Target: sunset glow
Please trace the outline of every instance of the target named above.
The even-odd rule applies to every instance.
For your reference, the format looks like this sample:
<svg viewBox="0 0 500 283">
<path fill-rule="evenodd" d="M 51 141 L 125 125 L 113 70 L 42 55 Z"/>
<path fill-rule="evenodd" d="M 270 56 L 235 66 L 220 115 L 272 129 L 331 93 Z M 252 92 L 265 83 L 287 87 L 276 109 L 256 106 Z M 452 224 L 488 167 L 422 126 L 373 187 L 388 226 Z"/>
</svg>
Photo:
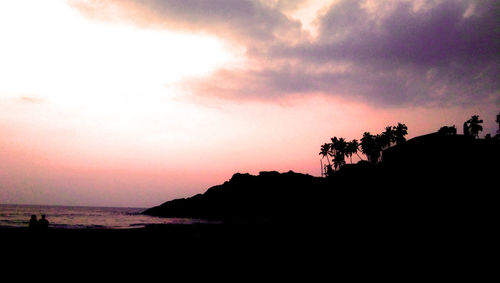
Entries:
<svg viewBox="0 0 500 283">
<path fill-rule="evenodd" d="M 85 104 L 99 104 L 108 111 L 113 107 L 116 100 L 125 97 L 142 101 L 143 97 L 169 96 L 165 90 L 168 85 L 189 76 L 207 74 L 231 60 L 231 56 L 217 39 L 204 36 L 188 35 L 166 31 L 142 30 L 129 25 L 116 25 L 112 23 L 90 22 L 62 1 L 52 1 L 48 4 L 37 1 L 11 1 L 0 4 L 0 33 L 2 37 L 2 46 L 0 74 L 4 79 L 0 88 L 1 93 L 49 100 L 61 106 L 71 106 Z"/>
<path fill-rule="evenodd" d="M 128 206 L 148 207 L 174 198 L 191 196 L 228 179 L 236 172 L 257 173 L 264 170 L 295 171 L 320 176 L 319 146 L 333 136 L 360 139 L 364 131 L 381 132 L 385 126 L 403 122 L 409 127 L 409 138 L 434 131 L 445 124 L 458 127 L 475 113 L 485 120 L 483 135 L 496 132 L 495 116 L 500 107 L 498 41 L 493 33 L 488 0 L 482 6 L 473 1 L 389 1 L 384 5 L 376 1 L 200 1 L 111 0 L 105 1 L 63 0 L 57 1 L 17 0 L 0 2 L 0 203 L 19 203 Z"/>
</svg>

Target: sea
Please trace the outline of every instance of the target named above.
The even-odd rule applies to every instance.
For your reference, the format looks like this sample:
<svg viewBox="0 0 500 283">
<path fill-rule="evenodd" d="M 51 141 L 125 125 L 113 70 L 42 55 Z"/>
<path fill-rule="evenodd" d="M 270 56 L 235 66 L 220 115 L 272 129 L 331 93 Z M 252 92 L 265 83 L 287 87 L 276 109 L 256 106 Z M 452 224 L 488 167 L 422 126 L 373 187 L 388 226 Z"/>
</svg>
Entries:
<svg viewBox="0 0 500 283">
<path fill-rule="evenodd" d="M 120 229 L 141 228 L 151 224 L 188 224 L 209 223 L 201 219 L 183 218 L 169 218 L 149 216 L 140 213 L 146 208 L 103 207 L 71 206 L 33 205 L 5 204 L 0 204 L 0 228 L 9 228 L 28 227 L 28 225 L 31 215 L 36 215 L 38 220 L 41 218 L 41 214 L 45 214 L 51 228 L 74 229 Z"/>
</svg>

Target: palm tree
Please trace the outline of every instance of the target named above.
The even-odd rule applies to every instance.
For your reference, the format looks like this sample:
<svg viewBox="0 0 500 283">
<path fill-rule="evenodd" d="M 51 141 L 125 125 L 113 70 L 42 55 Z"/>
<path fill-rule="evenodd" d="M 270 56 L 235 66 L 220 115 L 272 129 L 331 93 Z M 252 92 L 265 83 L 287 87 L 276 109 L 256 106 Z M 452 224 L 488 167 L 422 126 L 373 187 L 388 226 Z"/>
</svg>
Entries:
<svg viewBox="0 0 500 283">
<path fill-rule="evenodd" d="M 382 134 L 377 134 L 374 139 L 375 139 L 375 146 L 373 150 L 373 160 L 375 160 L 375 163 L 379 162 L 380 160 L 381 153 L 383 149 L 386 144 L 385 137 L 382 136 Z"/>
<path fill-rule="evenodd" d="M 331 165 L 330 161 L 328 157 L 328 155 L 330 151 L 330 144 L 328 143 L 326 143 L 321 146 L 321 150 L 319 154 L 320 155 L 322 156 L 322 159 L 326 157 L 329 165 Z"/>
<path fill-rule="evenodd" d="M 346 148 L 347 144 L 344 138 L 339 138 L 335 148 L 336 150 L 344 155 L 345 155 Z"/>
<path fill-rule="evenodd" d="M 362 142 L 360 144 L 363 155 L 364 154 L 367 155 L 369 151 L 371 140 L 372 135 L 368 132 L 364 132 L 363 135 L 363 136 L 360 141 Z"/>
<path fill-rule="evenodd" d="M 336 153 L 333 158 L 333 161 L 335 169 L 336 170 L 340 169 L 345 163 L 345 160 L 343 155 L 339 153 Z"/>
<path fill-rule="evenodd" d="M 393 130 L 393 127 L 389 126 L 388 125 L 385 129 L 385 130 L 380 136 L 379 140 L 381 148 L 387 148 L 391 146 L 391 143 L 395 141 L 395 134 Z"/>
<path fill-rule="evenodd" d="M 346 152 L 345 153 L 348 158 L 349 156 L 350 162 L 351 165 L 352 163 L 352 154 L 354 154 L 354 149 L 352 143 L 353 142 L 347 142 L 346 148 Z"/>
<path fill-rule="evenodd" d="M 408 129 L 406 125 L 401 123 L 398 123 L 398 125 L 394 127 L 393 128 L 394 140 L 397 146 L 398 145 L 404 143 L 406 140 L 405 136 L 408 134 L 407 131 Z"/>
<path fill-rule="evenodd" d="M 473 115 L 467 122 L 469 126 L 470 133 L 474 138 L 478 138 L 479 136 L 479 131 L 483 131 L 483 127 L 479 124 L 483 123 L 483 120 L 479 120 L 479 116 L 477 115 Z"/>
<path fill-rule="evenodd" d="M 360 160 L 364 160 L 363 159 L 358 153 L 358 152 L 360 148 L 360 146 L 359 142 L 355 139 L 354 138 L 351 142 L 352 146 L 351 144 L 352 149 L 352 153 L 356 154 Z"/>
<path fill-rule="evenodd" d="M 376 137 L 376 136 L 372 135 L 368 132 L 364 132 L 363 137 L 362 136 L 360 146 L 361 144 L 361 149 L 362 153 L 366 155 L 369 162 L 376 163 L 378 159 L 379 153 Z"/>
<path fill-rule="evenodd" d="M 355 154 L 362 160 L 358 153 L 359 148 L 359 144 L 357 140 L 355 139 L 351 140 L 353 141 L 347 143 L 346 150 L 346 157 L 347 155 L 350 159 L 350 163 L 352 164 L 352 155 Z"/>
<path fill-rule="evenodd" d="M 331 138 L 332 144 L 331 142 L 330 149 L 330 156 L 332 156 L 335 169 L 342 167 L 345 163 L 346 142 L 344 138 L 340 138 L 334 137 L 335 138 Z"/>
<path fill-rule="evenodd" d="M 321 148 L 319 155 L 323 156 L 322 157 L 321 160 L 326 157 L 327 161 L 328 161 L 328 165 L 325 165 L 323 169 L 323 167 L 322 166 L 322 170 L 324 169 L 325 173 L 325 176 L 328 176 L 331 171 L 331 164 L 329 159 L 328 156 L 330 152 L 330 148 L 331 144 L 327 143 L 326 143 L 322 145 Z"/>
<path fill-rule="evenodd" d="M 335 137 L 331 138 L 330 149 L 328 153 L 331 158 L 332 156 L 332 161 L 334 165 L 335 170 L 337 167 L 335 159 L 336 151 L 336 147 L 338 142 L 338 138 L 334 136 Z M 332 168 L 331 164 L 330 166 L 330 170 Z"/>
</svg>

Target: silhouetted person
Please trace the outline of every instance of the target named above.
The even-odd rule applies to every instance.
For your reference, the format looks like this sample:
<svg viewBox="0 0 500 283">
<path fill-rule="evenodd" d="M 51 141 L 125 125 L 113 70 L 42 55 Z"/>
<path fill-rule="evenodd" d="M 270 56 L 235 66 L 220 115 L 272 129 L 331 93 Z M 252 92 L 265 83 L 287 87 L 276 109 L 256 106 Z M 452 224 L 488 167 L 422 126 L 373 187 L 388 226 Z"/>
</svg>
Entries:
<svg viewBox="0 0 500 283">
<path fill-rule="evenodd" d="M 33 230 L 37 230 L 38 228 L 39 223 L 38 222 L 36 215 L 31 215 L 31 217 L 29 223 L 29 229 Z"/>
<path fill-rule="evenodd" d="M 47 215 L 43 214 L 40 216 L 42 217 L 38 222 L 38 223 L 40 230 L 47 230 L 49 225 L 49 223 L 47 219 L 46 220 L 46 216 Z"/>
</svg>

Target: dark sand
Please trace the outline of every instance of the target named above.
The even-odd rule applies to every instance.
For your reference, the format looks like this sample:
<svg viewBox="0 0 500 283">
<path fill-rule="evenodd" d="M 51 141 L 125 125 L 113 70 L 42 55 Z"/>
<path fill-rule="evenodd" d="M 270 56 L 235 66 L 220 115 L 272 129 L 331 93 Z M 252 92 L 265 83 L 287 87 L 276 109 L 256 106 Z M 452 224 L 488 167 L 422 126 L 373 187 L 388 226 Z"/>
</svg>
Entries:
<svg viewBox="0 0 500 283">
<path fill-rule="evenodd" d="M 318 241 L 314 232 L 304 230 L 301 232 L 293 227 L 279 225 L 235 224 L 197 224 L 193 225 L 169 224 L 167 225 L 155 225 L 144 228 L 128 229 L 52 229 L 42 232 L 34 232 L 26 228 L 0 228 L 0 238 L 4 244 L 3 255 L 9 258 L 25 262 L 27 257 L 47 255 L 44 262 L 56 260 L 57 265 L 73 264 L 86 266 L 91 263 L 100 266 L 119 263 L 118 266 L 132 266 L 130 271 L 135 271 L 139 266 L 141 270 L 161 268 L 173 273 L 177 267 L 190 269 L 209 268 L 214 272 L 226 272 L 225 269 L 255 269 L 251 272 L 256 272 L 271 268 L 275 271 L 289 268 L 293 265 L 316 262 L 321 265 L 332 260 L 332 242 L 323 235 L 324 241 Z M 38 260 L 28 261 L 36 265 Z"/>
<path fill-rule="evenodd" d="M 43 241 L 55 247 L 100 247 L 105 246 L 123 248 L 146 247 L 150 246 L 159 249 L 187 249 L 207 247 L 230 248 L 234 246 L 249 247 L 280 246 L 292 242 L 296 245 L 308 245 L 307 241 L 325 238 L 327 231 L 322 229 L 321 234 L 315 235 L 320 232 L 311 227 L 306 228 L 280 224 L 239 224 L 172 224 L 150 225 L 144 228 L 122 229 L 58 229 L 50 228 L 45 231 L 32 231 L 27 228 L 0 228 L 0 234 L 4 243 L 8 242 L 18 244 Z"/>
<path fill-rule="evenodd" d="M 363 260 L 376 254 L 409 252 L 409 249 L 414 250 L 415 244 L 402 249 L 401 243 L 407 239 L 396 239 L 392 236 L 382 241 L 379 235 L 357 233 L 336 229 L 328 225 L 282 224 L 206 224 L 184 225 L 180 224 L 154 225 L 145 228 L 127 229 L 52 229 L 42 232 L 33 232 L 26 228 L 0 228 L 1 241 L 8 244 L 9 249 L 23 253 L 30 253 L 33 249 L 71 257 L 100 256 L 118 258 L 125 256 L 157 261 L 154 257 L 188 257 L 200 259 L 230 258 L 247 260 L 256 257 L 262 262 L 278 260 L 307 261 L 326 257 L 330 260 L 335 258 L 349 261 L 358 258 L 364 253 Z"/>
<path fill-rule="evenodd" d="M 341 279 L 369 278 L 418 279 L 448 279 L 452 277 L 466 278 L 473 270 L 473 278 L 479 278 L 485 274 L 475 272 L 479 268 L 485 271 L 492 268 L 492 261 L 487 260 L 483 252 L 489 248 L 486 243 L 451 233 L 436 233 L 432 231 L 398 231 L 394 229 L 371 230 L 337 228 L 324 224 L 242 224 L 235 224 L 157 225 L 134 229 L 52 229 L 42 232 L 34 232 L 26 228 L 0 228 L 0 238 L 2 242 L 2 256 L 15 265 L 24 264 L 45 265 L 55 270 L 62 269 L 84 274 L 100 271 L 112 276 L 141 273 L 145 276 L 170 276 L 182 272 L 215 278 L 223 277 L 239 281 L 243 279 L 281 278 L 309 280 L 321 280 L 328 276 Z M 235 277 L 228 276 L 235 273 L 239 274 Z"/>
<path fill-rule="evenodd" d="M 138 252 L 145 255 L 149 252 L 157 253 L 187 251 L 202 251 L 254 253 L 259 252 L 299 252 L 349 254 L 363 254 L 368 255 L 374 253 L 400 254 L 421 253 L 442 250 L 450 254 L 460 244 L 462 253 L 467 243 L 465 238 L 452 232 L 446 233 L 439 231 L 407 229 L 365 229 L 361 227 L 349 226 L 336 227 L 331 225 L 309 224 L 238 224 L 193 224 L 189 225 L 177 224 L 152 225 L 145 228 L 125 229 L 50 229 L 46 231 L 31 231 L 27 228 L 0 228 L 0 235 L 5 248 L 28 250 L 32 247 L 63 251 L 90 252 L 99 254 L 109 250 L 117 251 Z"/>
</svg>

